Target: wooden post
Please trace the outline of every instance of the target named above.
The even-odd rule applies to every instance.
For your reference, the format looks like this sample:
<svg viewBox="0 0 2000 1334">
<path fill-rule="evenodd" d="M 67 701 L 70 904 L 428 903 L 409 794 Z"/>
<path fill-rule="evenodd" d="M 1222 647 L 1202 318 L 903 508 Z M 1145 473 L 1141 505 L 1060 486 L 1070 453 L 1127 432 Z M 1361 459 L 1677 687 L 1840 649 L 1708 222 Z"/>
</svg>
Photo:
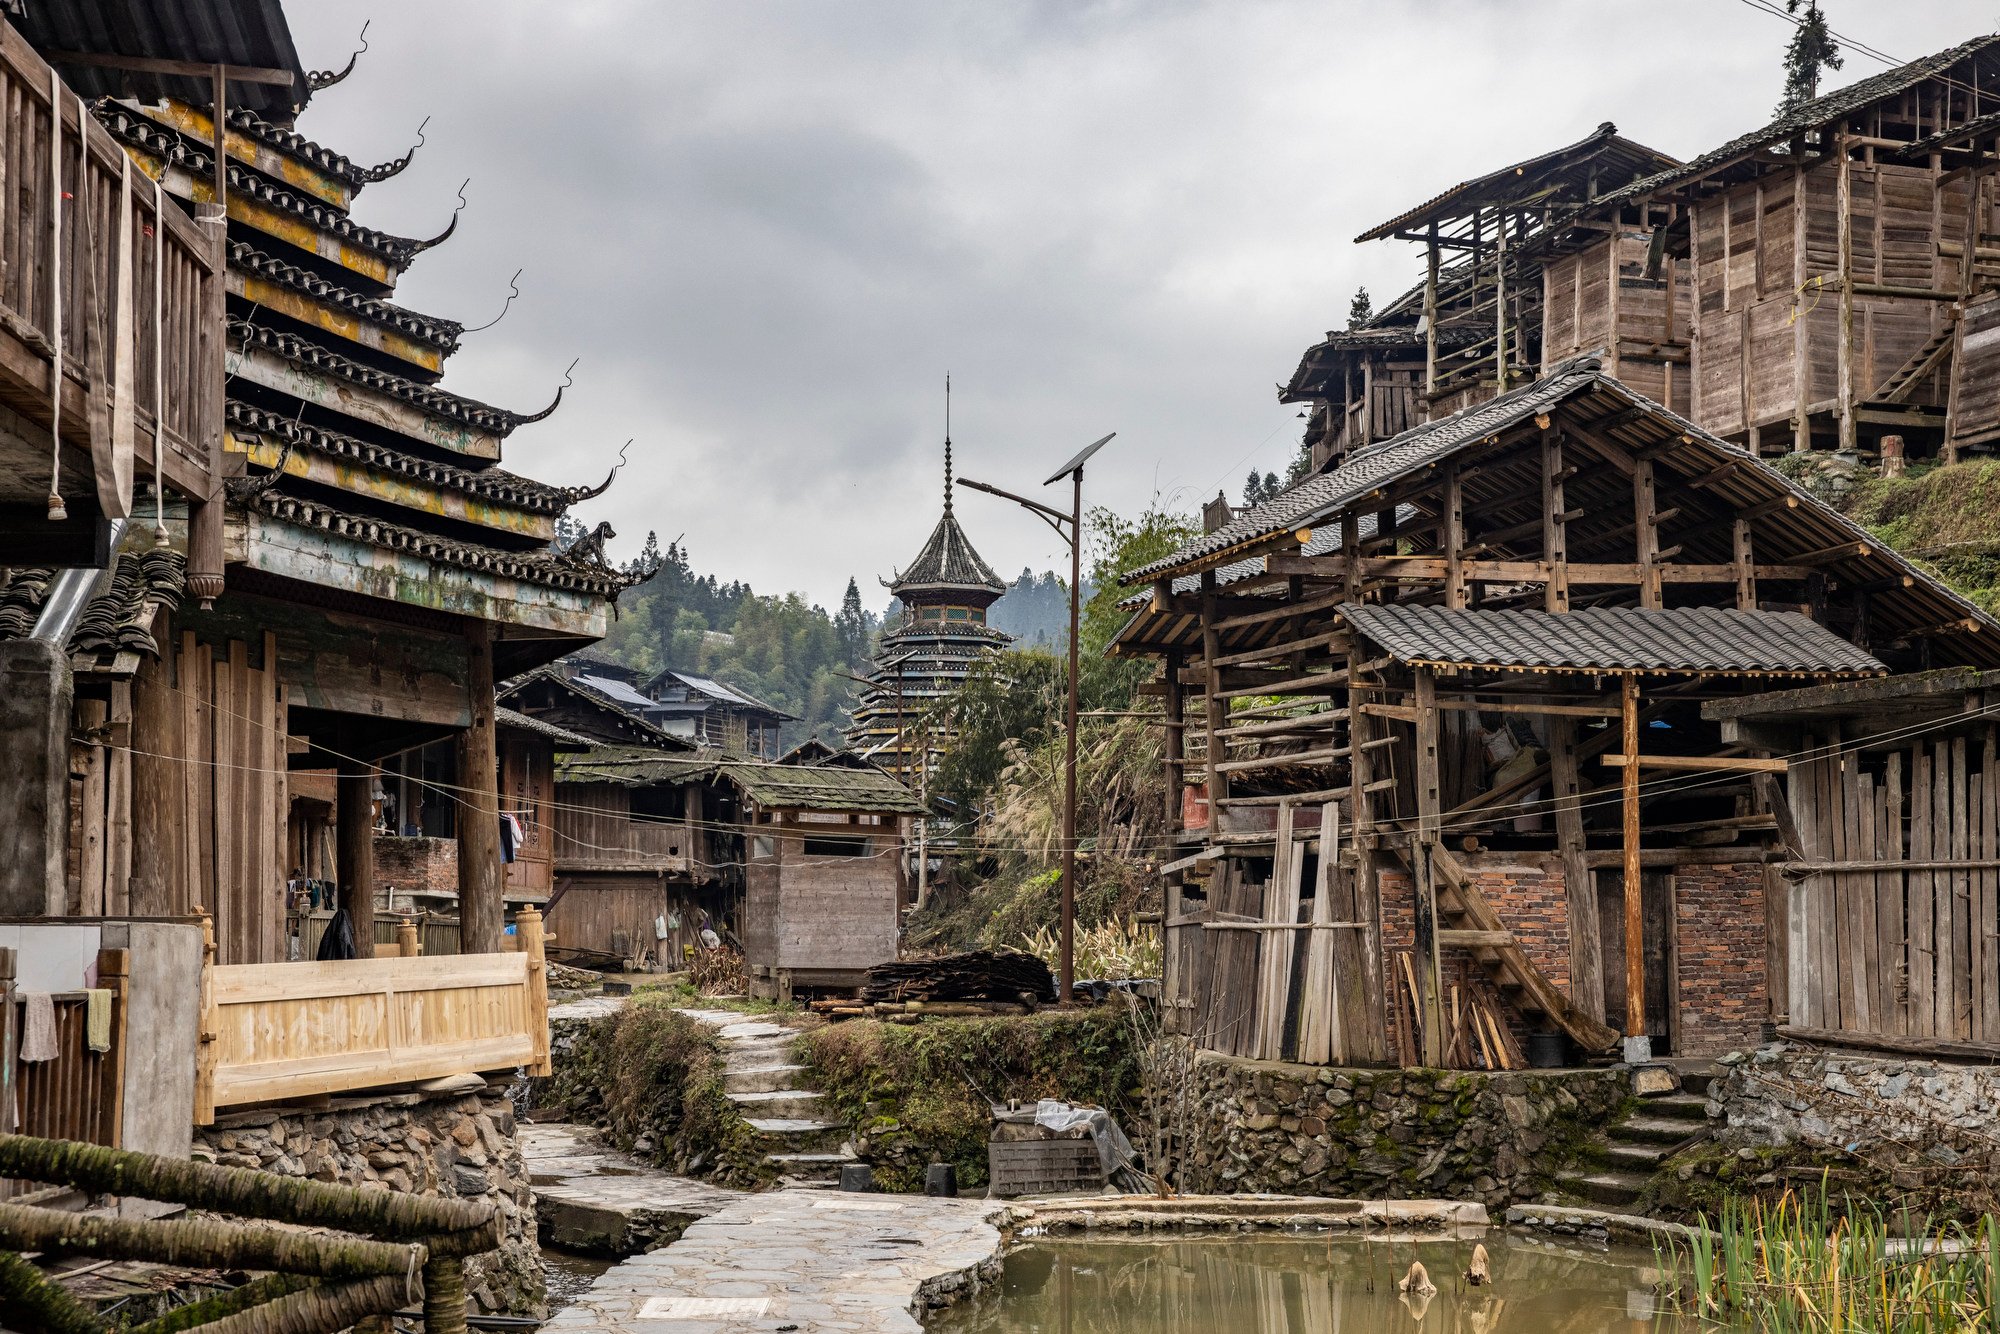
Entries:
<svg viewBox="0 0 2000 1334">
<path fill-rule="evenodd" d="M 1636 675 L 1628 673 L 1621 678 L 1621 725 L 1625 762 L 1622 772 L 1623 808 L 1622 838 L 1626 990 L 1625 1053 L 1627 1061 L 1649 1061 L 1651 1053 L 1645 1025 L 1642 881 L 1640 847 L 1639 756 L 1639 693 Z"/>
<path fill-rule="evenodd" d="M 1427 1067 L 1440 1068 L 1445 1062 L 1445 1039 L 1442 1003 L 1435 876 L 1433 858 L 1441 824 L 1441 780 L 1439 768 L 1439 732 L 1434 673 L 1430 668 L 1415 668 L 1416 782 L 1419 820 L 1413 837 L 1411 863 L 1415 876 L 1414 941 L 1419 966 L 1421 1062 Z"/>
<path fill-rule="evenodd" d="M 501 943 L 503 909 L 500 852 L 498 775 L 492 625 L 477 621 L 469 628 L 467 684 L 471 723 L 458 737 L 458 781 L 461 792 L 457 823 L 459 908 L 462 953 L 497 953 Z"/>
<path fill-rule="evenodd" d="M 214 1122 L 216 1113 L 215 1086 L 219 1052 L 216 1009 L 213 995 L 216 948 L 212 917 L 197 903 L 192 910 L 199 921 L 203 939 L 203 948 L 198 995 L 196 1066 L 193 1097 L 192 1119 L 195 1125 L 208 1125 Z"/>
<path fill-rule="evenodd" d="M 1365 983 L 1363 994 L 1373 1003 L 1371 1011 L 1361 1023 L 1363 1050 L 1349 1055 L 1371 1064 L 1383 1064 L 1389 1059 L 1387 1018 L 1393 1007 L 1385 1008 L 1383 943 L 1380 928 L 1380 896 L 1375 854 L 1375 836 L 1369 787 L 1373 778 L 1372 750 L 1366 743 L 1372 739 L 1373 721 L 1360 708 L 1365 693 L 1360 689 L 1361 665 L 1366 659 L 1358 645 L 1347 653 L 1348 684 L 1347 718 L 1350 753 L 1350 783 L 1349 806 L 1352 818 L 1353 884 L 1359 919 L 1367 923 L 1360 952 Z"/>
<path fill-rule="evenodd" d="M 20 1013 L 16 1005 L 16 950 L 12 947 L 0 947 L 0 1134 L 13 1134 L 19 1129 L 18 1047 L 20 1032 Z"/>
<path fill-rule="evenodd" d="M 1507 220 L 1503 209 L 1495 207 L 1495 264 L 1494 268 L 1496 319 L 1496 381 L 1498 393 L 1505 394 L 1508 388 L 1508 337 L 1506 307 L 1506 281 L 1505 277 Z"/>
<path fill-rule="evenodd" d="M 125 948 L 99 949 L 97 957 L 98 985 L 111 993 L 110 1049 L 102 1055 L 111 1064 L 105 1081 L 109 1095 L 99 1113 L 103 1118 L 103 1137 L 98 1141 L 112 1148 L 123 1147 L 123 1112 L 126 1100 L 126 1062 L 130 992 L 130 950 Z"/>
<path fill-rule="evenodd" d="M 1165 655 L 1164 743 L 1167 776 L 1164 814 L 1168 833 L 1179 833 L 1182 829 L 1185 772 L 1185 694 L 1180 675 L 1184 662 L 1184 653 L 1178 649 L 1168 649 Z"/>
<path fill-rule="evenodd" d="M 1733 560 L 1735 571 L 1736 607 L 1740 610 L 1753 611 L 1757 609 L 1757 590 L 1754 559 L 1754 542 L 1750 520 L 1738 517 L 1732 523 L 1733 545 Z"/>
<path fill-rule="evenodd" d="M 1636 460 L 1633 476 L 1634 531 L 1636 554 L 1640 577 L 1640 602 L 1643 609 L 1659 609 L 1663 607 L 1663 589 L 1657 562 L 1659 547 L 1654 466 L 1651 459 Z"/>
<path fill-rule="evenodd" d="M 545 938 L 541 913 L 533 907 L 524 907 L 516 915 L 515 927 L 521 953 L 528 961 L 529 1027 L 535 1054 L 526 1067 L 530 1075 L 545 1076 L 552 1074 L 547 995 Z"/>
<path fill-rule="evenodd" d="M 1465 540 L 1463 494 L 1459 466 L 1455 462 L 1447 465 L 1444 473 L 1441 507 L 1440 543 L 1446 563 L 1445 607 L 1461 609 L 1468 605 L 1468 592 L 1463 559 Z"/>
<path fill-rule="evenodd" d="M 417 926 L 413 920 L 406 918 L 397 923 L 396 930 L 399 957 L 418 957 L 421 953 L 421 944 Z"/>
<path fill-rule="evenodd" d="M 1427 422 L 1431 417 L 1431 395 L 1436 388 L 1439 339 L 1437 327 L 1438 313 L 1439 243 L 1437 222 L 1429 223 L 1428 233 L 1423 311 L 1425 326 L 1425 366 L 1423 418 Z"/>
<path fill-rule="evenodd" d="M 1548 567 L 1548 578 L 1545 584 L 1545 611 L 1567 612 L 1570 604 L 1567 571 L 1565 505 L 1565 484 L 1562 476 L 1564 452 L 1561 436 L 1551 429 L 1543 429 L 1540 437 L 1543 527 L 1543 559 Z"/>
<path fill-rule="evenodd" d="M 374 829 L 373 794 L 376 772 L 374 766 L 343 757 L 338 763 L 336 825 L 338 905 L 346 909 L 353 926 L 358 951 L 372 944 L 375 883 L 373 848 Z"/>
<path fill-rule="evenodd" d="M 223 483 L 228 464 L 223 436 L 226 413 L 226 276 L 228 264 L 227 223 L 227 166 L 225 146 L 226 82 L 219 64 L 211 73 L 214 181 L 212 202 L 196 208 L 197 219 L 210 230 L 212 267 L 205 293 L 209 314 L 201 336 L 207 343 L 200 394 L 211 403 L 204 427 L 205 440 L 197 443 L 206 453 L 208 495 L 190 498 L 187 579 L 189 590 L 205 609 L 224 591 L 224 515 Z"/>
<path fill-rule="evenodd" d="M 1600 917 L 1594 876 L 1585 859 L 1586 839 L 1582 813 L 1574 718 L 1552 715 L 1547 719 L 1551 778 L 1558 847 L 1563 862 L 1566 915 L 1569 932 L 1571 1000 L 1578 1010 L 1594 1021 L 1606 1018 Z"/>
<path fill-rule="evenodd" d="M 1852 165 L 1848 137 L 1844 129 L 1836 138 L 1837 166 L 1837 219 L 1839 283 L 1839 343 L 1837 348 L 1838 448 L 1852 451 L 1857 446 L 1853 357 L 1854 324 L 1853 207 Z M 1975 244 L 1977 238 L 1967 237 L 1967 246 Z"/>
<path fill-rule="evenodd" d="M 1806 293 L 1808 243 L 1806 170 L 1802 165 L 1793 169 L 1793 215 L 1794 219 L 1792 288 L 1793 292 L 1793 452 L 1805 452 L 1811 448 L 1810 422 L 1808 413 L 1809 383 L 1808 361 L 1810 353 L 1808 310 L 1817 297 Z M 1746 342 L 1739 354 L 1738 375 L 1748 377 L 1750 348 Z M 1722 210 L 1726 221 L 1728 210 L 1728 200 L 1718 197 L 1712 206 Z M 1727 292 L 1727 251 L 1722 261 L 1725 267 L 1724 288 Z M 1699 391 L 1699 382 L 1691 383 L 1691 396 Z M 1697 336 L 1693 341 L 1698 345 L 1702 341 Z"/>
<path fill-rule="evenodd" d="M 1209 831 L 1211 839 L 1221 831 L 1220 804 L 1227 796 L 1227 774 L 1217 770 L 1225 748 L 1225 740 L 1220 735 L 1225 723 L 1226 701 L 1221 697 L 1222 685 L 1221 672 L 1215 661 L 1220 655 L 1220 634 L 1214 627 L 1216 616 L 1213 571 L 1202 574 L 1201 621 L 1205 672 L 1204 702 L 1207 737 L 1205 749 Z"/>
</svg>

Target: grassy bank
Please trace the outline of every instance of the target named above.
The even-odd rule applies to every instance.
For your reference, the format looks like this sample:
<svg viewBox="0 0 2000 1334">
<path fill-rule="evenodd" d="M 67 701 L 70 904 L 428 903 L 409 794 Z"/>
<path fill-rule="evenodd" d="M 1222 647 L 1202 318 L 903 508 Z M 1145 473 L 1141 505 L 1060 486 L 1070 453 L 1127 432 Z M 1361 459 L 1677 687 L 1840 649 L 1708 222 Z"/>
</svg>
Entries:
<svg viewBox="0 0 2000 1334">
<path fill-rule="evenodd" d="M 747 1187 L 760 1181 L 763 1150 L 724 1094 L 722 1056 L 712 1028 L 673 1010 L 673 993 L 640 993 L 616 1013 L 590 1022 L 559 1046 L 553 1075 L 536 1097 L 542 1105 L 558 1107 L 569 1120 L 600 1127 L 620 1147 L 663 1169 Z"/>
<path fill-rule="evenodd" d="M 1112 1010 L 1093 1010 L 986 1019 L 932 1020 L 909 1026 L 856 1019 L 810 1031 L 800 1042 L 801 1057 L 836 1116 L 851 1126 L 875 1165 L 878 1183 L 889 1191 L 921 1190 L 926 1167 L 936 1161 L 955 1165 L 961 1190 L 981 1189 L 987 1182 L 988 1101 L 1052 1099 L 1110 1107 L 1115 1115 L 1139 1080 L 1131 1028 Z"/>
</svg>

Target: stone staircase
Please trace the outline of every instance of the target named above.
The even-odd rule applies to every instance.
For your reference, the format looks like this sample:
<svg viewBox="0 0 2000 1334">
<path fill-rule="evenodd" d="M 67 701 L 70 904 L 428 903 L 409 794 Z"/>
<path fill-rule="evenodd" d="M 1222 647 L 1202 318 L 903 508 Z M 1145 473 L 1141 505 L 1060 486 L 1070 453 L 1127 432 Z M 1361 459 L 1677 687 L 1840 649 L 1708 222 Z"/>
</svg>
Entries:
<svg viewBox="0 0 2000 1334">
<path fill-rule="evenodd" d="M 848 1127 L 825 1118 L 820 1092 L 801 1085 L 805 1068 L 791 1061 L 798 1030 L 731 1011 L 689 1009 L 682 1012 L 714 1027 L 724 1055 L 724 1090 L 744 1121 L 762 1136 L 767 1148 L 765 1162 L 776 1171 L 781 1186 L 826 1187 L 838 1180 L 842 1166 L 858 1161 L 848 1142 Z"/>
<path fill-rule="evenodd" d="M 1635 1204 L 1653 1174 L 1678 1145 L 1707 1134 L 1706 1090 L 1711 1074 L 1707 1065 L 1680 1071 L 1680 1089 L 1670 1093 L 1643 1097 L 1635 1111 L 1603 1128 L 1584 1148 L 1575 1161 L 1554 1178 L 1558 1193 L 1603 1209 L 1624 1210 Z"/>
</svg>

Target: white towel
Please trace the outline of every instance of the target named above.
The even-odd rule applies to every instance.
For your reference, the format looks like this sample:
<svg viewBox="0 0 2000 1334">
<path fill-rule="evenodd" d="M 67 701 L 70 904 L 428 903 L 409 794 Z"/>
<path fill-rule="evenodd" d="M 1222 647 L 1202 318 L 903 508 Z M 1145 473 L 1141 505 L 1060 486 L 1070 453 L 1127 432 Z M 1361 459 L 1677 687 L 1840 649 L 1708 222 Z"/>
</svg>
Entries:
<svg viewBox="0 0 2000 1334">
<path fill-rule="evenodd" d="M 22 992 L 25 1005 L 25 1014 L 18 1058 L 24 1062 L 41 1062 L 55 1059 L 57 1052 L 56 1029 L 52 994 L 39 992 Z"/>
</svg>

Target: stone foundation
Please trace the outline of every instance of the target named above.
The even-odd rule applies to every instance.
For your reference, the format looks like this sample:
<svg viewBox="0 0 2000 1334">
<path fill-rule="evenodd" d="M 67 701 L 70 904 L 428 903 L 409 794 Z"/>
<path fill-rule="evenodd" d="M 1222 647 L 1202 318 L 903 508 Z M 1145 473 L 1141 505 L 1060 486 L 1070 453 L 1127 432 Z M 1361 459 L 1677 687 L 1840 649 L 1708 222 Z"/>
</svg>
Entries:
<svg viewBox="0 0 2000 1334">
<path fill-rule="evenodd" d="M 1490 1209 L 1541 1195 L 1551 1174 L 1590 1133 L 1622 1109 L 1631 1091 L 1626 1069 L 1500 1072 L 1351 1069 L 1250 1061 L 1195 1052 L 1187 1076 L 1193 1110 L 1181 1188 L 1193 1192 L 1478 1200 Z"/>
<path fill-rule="evenodd" d="M 466 1290 L 480 1311 L 539 1316 L 544 1314 L 545 1287 L 538 1249 L 534 1200 L 517 1138 L 513 1107 L 501 1090 L 481 1086 L 469 1091 L 339 1099 L 326 1109 L 249 1111 L 222 1115 L 213 1126 L 196 1128 L 193 1158 L 361 1188 L 493 1201 L 501 1214 L 503 1239 L 499 1251 L 466 1259 Z"/>
<path fill-rule="evenodd" d="M 2000 1070 L 1990 1067 L 1836 1053 L 1778 1043 L 1747 1054 L 1733 1053 L 1719 1061 L 1720 1075 L 1709 1085 L 1710 1116 L 1721 1120 L 1721 1139 L 1734 1147 L 1777 1148 L 1798 1145 L 1834 1151 L 1888 1173 L 1907 1189 L 1930 1183 L 1929 1178 L 1949 1176 L 1969 1185 L 1977 1178 L 2000 1184 L 2000 1143 L 1990 1130 L 2000 1109 Z"/>
</svg>

